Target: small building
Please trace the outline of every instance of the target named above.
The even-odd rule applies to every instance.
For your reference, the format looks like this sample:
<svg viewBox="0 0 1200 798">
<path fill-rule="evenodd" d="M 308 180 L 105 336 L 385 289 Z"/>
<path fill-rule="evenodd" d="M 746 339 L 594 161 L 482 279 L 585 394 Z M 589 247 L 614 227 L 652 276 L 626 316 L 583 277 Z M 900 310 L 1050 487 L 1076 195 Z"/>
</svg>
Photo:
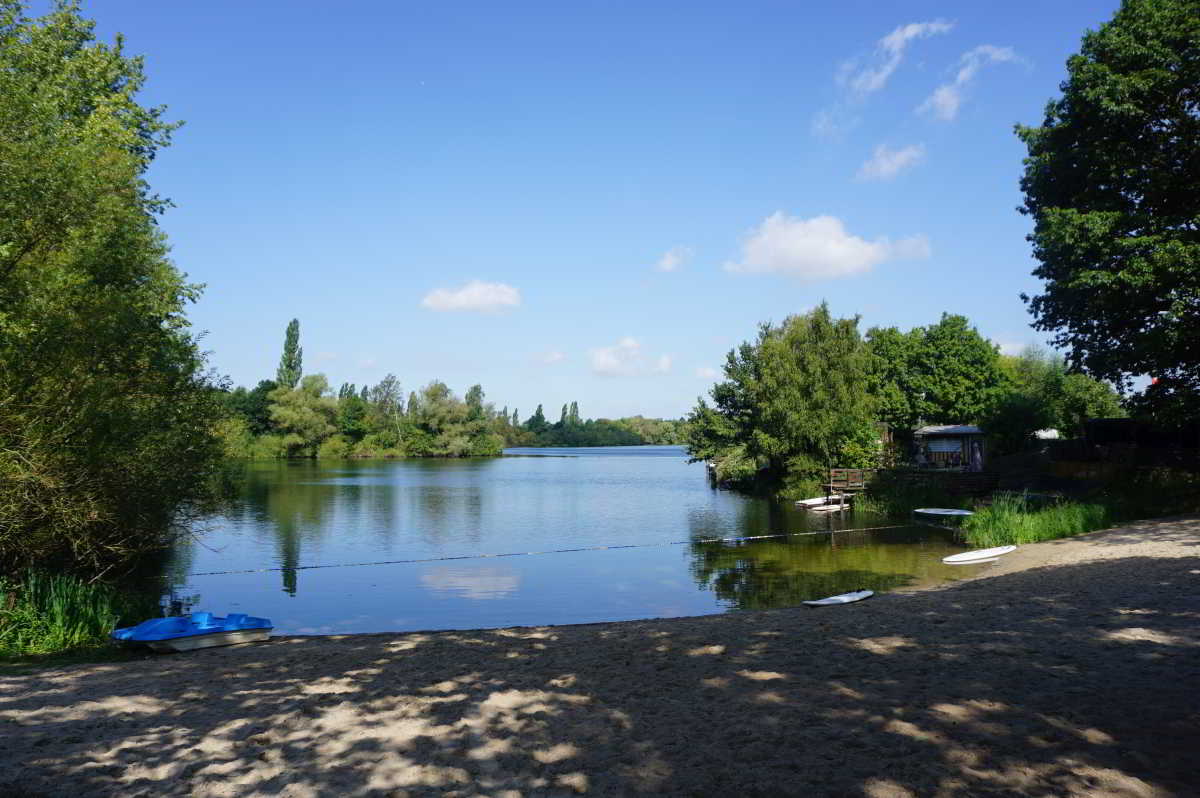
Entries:
<svg viewBox="0 0 1200 798">
<path fill-rule="evenodd" d="M 985 461 L 985 433 L 976 425 L 930 425 L 915 430 L 916 461 L 919 467 L 949 469 L 964 471 L 982 471 Z"/>
</svg>

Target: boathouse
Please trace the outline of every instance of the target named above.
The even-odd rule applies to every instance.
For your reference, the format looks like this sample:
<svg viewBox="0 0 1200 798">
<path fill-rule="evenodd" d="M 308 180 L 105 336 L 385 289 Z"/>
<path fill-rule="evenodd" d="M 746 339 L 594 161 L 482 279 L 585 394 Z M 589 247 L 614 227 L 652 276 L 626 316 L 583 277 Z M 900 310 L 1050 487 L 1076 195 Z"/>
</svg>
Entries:
<svg viewBox="0 0 1200 798">
<path fill-rule="evenodd" d="M 919 467 L 979 472 L 983 470 L 986 454 L 984 432 L 976 425 L 932 425 L 919 428 L 913 435 L 916 450 L 915 459 Z"/>
</svg>

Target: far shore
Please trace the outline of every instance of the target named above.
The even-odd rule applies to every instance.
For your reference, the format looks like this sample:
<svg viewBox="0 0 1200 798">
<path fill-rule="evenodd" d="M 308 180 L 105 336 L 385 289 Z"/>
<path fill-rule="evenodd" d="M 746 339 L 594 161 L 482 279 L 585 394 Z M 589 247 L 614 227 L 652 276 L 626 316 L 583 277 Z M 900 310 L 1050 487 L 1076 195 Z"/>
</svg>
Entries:
<svg viewBox="0 0 1200 798">
<path fill-rule="evenodd" d="M 1133 524 L 1071 539 L 1023 546 L 974 579 L 839 607 L 736 612 L 713 616 L 592 625 L 420 633 L 277 638 L 268 643 L 113 663 L 87 664 L 0 678 L 0 794 L 20 796 L 531 796 L 588 795 L 771 796 L 781 795 L 890 797 L 944 795 L 1189 796 L 1200 788 L 1200 515 Z"/>
</svg>

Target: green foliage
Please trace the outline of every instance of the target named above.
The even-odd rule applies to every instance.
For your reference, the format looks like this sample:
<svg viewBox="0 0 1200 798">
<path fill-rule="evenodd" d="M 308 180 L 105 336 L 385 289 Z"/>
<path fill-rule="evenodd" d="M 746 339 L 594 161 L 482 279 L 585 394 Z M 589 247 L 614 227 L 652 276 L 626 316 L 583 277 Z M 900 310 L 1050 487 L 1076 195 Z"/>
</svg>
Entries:
<svg viewBox="0 0 1200 798">
<path fill-rule="evenodd" d="M 172 535 L 171 522 L 206 499 L 221 456 L 221 443 L 213 431 L 223 409 L 184 315 L 184 307 L 200 293 L 168 261 L 166 242 L 152 218 L 168 204 L 151 193 L 142 177 L 158 148 L 166 145 L 175 126 L 162 120 L 162 109 L 141 107 L 134 99 L 144 81 L 141 59 L 124 56 L 119 37 L 114 47 L 94 42 L 91 23 L 80 16 L 77 4 L 67 2 L 39 21 L 25 18 L 20 3 L 0 2 L 0 573 L 33 563 L 60 563 L 100 571 L 165 545 Z"/>
<path fill-rule="evenodd" d="M 316 457 L 324 459 L 343 459 L 349 457 L 352 453 L 354 449 L 354 443 L 345 436 L 336 434 L 324 440 L 319 446 Z"/>
<path fill-rule="evenodd" d="M 944 314 L 938 324 L 914 329 L 905 334 L 896 328 L 871 328 L 866 336 L 870 360 L 870 391 L 878 403 L 878 419 L 900 430 L 911 430 L 923 424 L 945 424 L 972 423 L 986 416 L 1005 395 L 1006 384 L 995 346 L 979 334 L 962 315 Z"/>
<path fill-rule="evenodd" d="M 122 620 L 139 621 L 156 614 L 156 604 L 145 597 L 123 593 L 108 585 L 86 581 L 74 576 L 27 570 L 18 578 L 0 579 L 0 659 L 49 654 L 80 648 L 93 648 L 110 645 L 109 635 Z"/>
<path fill-rule="evenodd" d="M 925 329 L 916 363 L 923 395 L 919 405 L 921 417 L 931 424 L 968 423 L 980 420 L 1004 393 L 1006 386 L 999 364 L 999 355 L 996 346 L 979 334 L 964 316 L 944 314 L 938 324 Z"/>
<path fill-rule="evenodd" d="M 290 389 L 295 389 L 302 375 L 302 349 L 299 345 L 299 319 L 293 319 L 286 328 L 284 348 L 277 371 L 276 382 L 278 386 Z"/>
<path fill-rule="evenodd" d="M 368 403 L 355 392 L 351 391 L 338 400 L 337 425 L 340 433 L 352 443 L 357 443 L 366 435 L 369 429 L 367 422 L 368 410 Z"/>
<path fill-rule="evenodd" d="M 238 387 L 225 396 L 225 405 L 230 414 L 243 418 L 252 435 L 262 435 L 271 430 L 271 423 L 269 409 L 269 393 L 279 386 L 274 380 L 261 380 L 255 388 L 249 391 L 243 387 Z"/>
<path fill-rule="evenodd" d="M 1065 360 L 1036 348 L 1028 348 L 1018 357 L 1001 356 L 1001 367 L 1006 375 L 1007 390 L 982 423 L 984 428 L 993 438 L 993 454 L 1008 454 L 1021 451 L 1035 443 L 1034 431 L 1050 428 L 1057 429 L 1065 438 L 1082 436 L 1084 422 L 1090 418 L 1112 418 L 1126 415 L 1118 396 L 1111 385 L 1084 374 L 1068 373 Z"/>
<path fill-rule="evenodd" d="M 1036 329 L 1054 332 L 1054 346 L 1068 350 L 1071 361 L 1094 376 L 1126 386 L 1131 375 L 1154 374 L 1159 383 L 1143 397 L 1148 410 L 1194 415 L 1200 407 L 1200 209 L 1200 6 L 1196 0 L 1126 0 L 1111 21 L 1084 35 L 1080 52 L 1069 59 L 1061 97 L 1048 103 L 1041 127 L 1017 127 L 1016 132 L 1028 149 L 1021 186 L 1026 198 L 1021 212 L 1033 218 L 1034 230 L 1029 238 L 1039 265 L 1033 274 L 1046 282 L 1042 294 L 1027 299 Z"/>
<path fill-rule="evenodd" d="M 736 472 L 747 475 L 746 461 L 753 461 L 755 478 L 777 486 L 791 484 L 796 489 L 818 483 L 828 468 L 838 466 L 845 446 L 873 424 L 874 402 L 868 391 L 871 358 L 857 330 L 857 319 L 833 319 L 825 303 L 807 314 L 789 317 L 780 325 L 762 324 L 757 341 L 728 352 L 724 380 L 711 389 L 712 408 L 702 398 L 689 417 L 687 437 L 691 458 L 725 462 L 730 451 L 740 447 Z"/>
<path fill-rule="evenodd" d="M 270 411 L 273 423 L 283 434 L 282 442 L 288 457 L 314 457 L 321 443 L 336 431 L 337 401 L 328 394 L 328 383 L 324 375 L 303 376 L 298 387 L 292 389 L 282 385 L 270 393 Z"/>
<path fill-rule="evenodd" d="M 1025 544 L 1068 537 L 1109 527 L 1114 523 L 1110 512 L 1103 504 L 1067 502 L 1039 508 L 1032 504 L 1027 496 L 1021 494 L 1004 493 L 995 495 L 990 505 L 978 509 L 963 522 L 962 531 L 967 543 L 978 548 L 984 548 L 1014 544 Z"/>
</svg>

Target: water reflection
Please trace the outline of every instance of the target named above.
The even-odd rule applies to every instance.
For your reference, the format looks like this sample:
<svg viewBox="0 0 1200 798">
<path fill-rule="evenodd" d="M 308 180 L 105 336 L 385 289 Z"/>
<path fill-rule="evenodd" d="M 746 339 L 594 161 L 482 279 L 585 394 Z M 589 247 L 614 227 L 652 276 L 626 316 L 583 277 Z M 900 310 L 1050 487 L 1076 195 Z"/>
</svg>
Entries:
<svg viewBox="0 0 1200 798">
<path fill-rule="evenodd" d="M 939 561 L 950 542 L 950 533 L 911 527 L 898 529 L 871 531 L 853 530 L 742 543 L 698 542 L 691 544 L 693 576 L 700 587 L 714 592 L 727 606 L 740 609 L 758 609 L 797 606 L 800 602 L 861 589 L 883 591 L 912 586 L 926 586 L 965 575 Z"/>
<path fill-rule="evenodd" d="M 520 584 L 520 575 L 511 569 L 493 567 L 442 566 L 432 568 L 421 575 L 421 582 L 435 596 L 447 594 L 456 595 L 471 599 L 493 599 L 502 598 L 516 591 Z"/>
<path fill-rule="evenodd" d="M 832 535 L 778 538 L 733 545 L 699 541 L 881 525 L 876 519 L 809 514 L 792 506 L 709 488 L 702 464 L 689 464 L 679 449 L 655 447 L 639 452 L 554 452 L 575 455 L 451 461 L 266 462 L 249 464 L 228 509 L 208 523 L 199 540 L 184 541 L 161 572 L 181 605 L 222 613 L 233 611 L 273 618 L 278 632 L 354 632 L 587 622 L 719 612 L 724 609 L 786 606 L 859 587 L 883 590 L 967 576 L 937 562 L 940 556 L 957 550 L 947 535 L 934 530 L 888 532 L 839 531 Z M 576 553 L 470 559 L 476 556 L 593 547 Z"/>
</svg>

